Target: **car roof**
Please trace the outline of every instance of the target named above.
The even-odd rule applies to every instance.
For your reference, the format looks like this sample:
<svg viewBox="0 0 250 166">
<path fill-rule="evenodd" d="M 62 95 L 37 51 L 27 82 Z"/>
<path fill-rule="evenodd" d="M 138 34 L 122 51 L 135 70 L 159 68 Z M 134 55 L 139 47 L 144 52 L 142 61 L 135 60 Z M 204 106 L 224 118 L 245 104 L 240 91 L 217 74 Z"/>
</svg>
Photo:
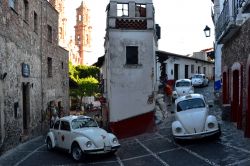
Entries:
<svg viewBox="0 0 250 166">
<path fill-rule="evenodd" d="M 197 75 L 201 75 L 204 76 L 206 74 L 194 74 L 193 76 Z"/>
<path fill-rule="evenodd" d="M 188 100 L 186 99 L 200 98 L 204 100 L 204 96 L 201 94 L 193 93 L 195 94 L 190 94 L 182 96 L 176 99 L 176 103 L 180 102 L 181 101 Z"/>
<path fill-rule="evenodd" d="M 81 115 L 78 116 L 74 115 L 68 115 L 70 116 L 65 116 L 59 119 L 62 120 L 71 121 L 78 118 L 91 118 L 89 116 L 85 116 Z"/>
<path fill-rule="evenodd" d="M 189 79 L 179 79 L 175 81 L 178 82 L 183 82 L 181 81 L 191 82 L 191 80 Z"/>
</svg>

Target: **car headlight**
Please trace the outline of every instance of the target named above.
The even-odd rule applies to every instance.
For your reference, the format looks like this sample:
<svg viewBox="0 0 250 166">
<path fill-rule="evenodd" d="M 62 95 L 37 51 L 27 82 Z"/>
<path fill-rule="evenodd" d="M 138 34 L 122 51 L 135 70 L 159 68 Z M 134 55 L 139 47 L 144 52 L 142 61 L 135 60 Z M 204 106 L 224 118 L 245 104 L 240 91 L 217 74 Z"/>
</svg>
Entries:
<svg viewBox="0 0 250 166">
<path fill-rule="evenodd" d="M 118 143 L 118 139 L 117 138 L 113 138 L 112 141 L 115 145 L 116 144 Z"/>
<path fill-rule="evenodd" d="M 92 142 L 91 141 L 87 141 L 85 145 L 86 145 L 87 148 L 90 148 L 92 146 Z"/>
<path fill-rule="evenodd" d="M 182 128 L 180 127 L 178 127 L 175 129 L 176 133 L 181 133 L 182 132 Z"/>
<path fill-rule="evenodd" d="M 215 124 L 213 122 L 209 122 L 207 125 L 209 129 L 210 127 L 210 129 L 215 127 Z"/>
</svg>

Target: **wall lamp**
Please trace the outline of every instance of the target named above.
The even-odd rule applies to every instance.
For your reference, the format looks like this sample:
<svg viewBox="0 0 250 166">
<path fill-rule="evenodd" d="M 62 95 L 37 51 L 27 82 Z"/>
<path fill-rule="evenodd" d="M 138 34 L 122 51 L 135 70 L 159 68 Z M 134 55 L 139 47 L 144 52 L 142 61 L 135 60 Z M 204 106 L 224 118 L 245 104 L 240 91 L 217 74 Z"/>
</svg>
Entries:
<svg viewBox="0 0 250 166">
<path fill-rule="evenodd" d="M 209 28 L 206 24 L 206 26 L 203 31 L 204 31 L 206 37 L 210 37 L 211 31 L 210 26 Z"/>
<path fill-rule="evenodd" d="M 7 75 L 6 71 L 5 73 L 0 75 L 0 79 L 3 80 L 4 80 Z"/>
</svg>

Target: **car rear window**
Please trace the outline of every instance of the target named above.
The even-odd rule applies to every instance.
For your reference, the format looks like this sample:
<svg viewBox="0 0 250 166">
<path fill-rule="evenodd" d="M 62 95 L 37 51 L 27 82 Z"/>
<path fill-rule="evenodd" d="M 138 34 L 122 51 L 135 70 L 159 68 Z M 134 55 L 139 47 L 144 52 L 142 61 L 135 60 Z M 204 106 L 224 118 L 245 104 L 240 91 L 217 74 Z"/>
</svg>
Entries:
<svg viewBox="0 0 250 166">
<path fill-rule="evenodd" d="M 176 83 L 176 87 L 182 87 L 191 86 L 190 82 L 184 81 L 180 82 L 178 82 Z"/>
<path fill-rule="evenodd" d="M 184 100 L 179 102 L 178 104 L 177 102 L 177 112 L 188 110 L 188 109 L 201 108 L 205 107 L 205 104 L 203 100 L 199 98 L 194 98 L 192 99 Z"/>
</svg>

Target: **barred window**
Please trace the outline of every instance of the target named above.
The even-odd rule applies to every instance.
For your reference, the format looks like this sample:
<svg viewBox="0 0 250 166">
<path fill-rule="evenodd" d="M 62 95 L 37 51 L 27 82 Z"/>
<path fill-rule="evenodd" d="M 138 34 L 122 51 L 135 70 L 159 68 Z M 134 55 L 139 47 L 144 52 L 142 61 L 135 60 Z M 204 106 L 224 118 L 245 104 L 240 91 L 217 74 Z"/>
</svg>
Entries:
<svg viewBox="0 0 250 166">
<path fill-rule="evenodd" d="M 52 27 L 49 25 L 47 25 L 47 36 L 48 42 L 51 42 L 52 44 Z"/>
<path fill-rule="evenodd" d="M 129 15 L 128 8 L 128 4 L 117 4 L 117 16 L 119 17 L 124 16 L 128 17 Z"/>
<path fill-rule="evenodd" d="M 36 12 L 34 10 L 34 31 L 37 32 L 38 32 L 38 17 Z"/>
</svg>

